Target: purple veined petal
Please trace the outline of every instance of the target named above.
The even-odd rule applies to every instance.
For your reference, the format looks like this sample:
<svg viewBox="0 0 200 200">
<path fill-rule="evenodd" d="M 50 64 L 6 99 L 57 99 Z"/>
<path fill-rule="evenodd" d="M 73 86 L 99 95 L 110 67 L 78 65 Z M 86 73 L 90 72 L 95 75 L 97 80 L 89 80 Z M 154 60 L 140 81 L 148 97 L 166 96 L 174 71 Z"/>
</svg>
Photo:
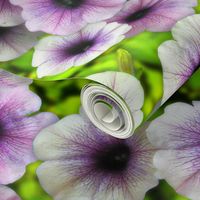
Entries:
<svg viewBox="0 0 200 200">
<path fill-rule="evenodd" d="M 0 185 L 0 195 L 2 200 L 21 200 L 19 196 L 11 189 L 6 186 L 2 185 Z"/>
<path fill-rule="evenodd" d="M 200 44 L 200 21 L 199 23 L 200 18 L 200 14 L 195 14 L 197 15 L 190 16 L 178 22 L 177 23 L 173 28 L 172 31 L 173 38 L 178 42 L 180 46 L 184 48 L 186 47 L 193 46 L 199 50 L 198 48 Z"/>
<path fill-rule="evenodd" d="M 13 76 L 8 73 L 0 73 L 0 79 L 3 84 L 0 85 L 0 147 L 1 151 L 0 155 L 1 159 L 0 162 L 0 184 L 8 184 L 13 182 L 20 178 L 25 172 L 26 165 L 27 165 L 31 162 L 35 161 L 35 157 L 32 151 L 32 144 L 35 137 L 39 132 L 43 128 L 57 121 L 59 119 L 51 113 L 41 113 L 34 115 L 33 114 L 39 110 L 41 105 L 41 101 L 39 97 L 28 89 L 27 81 L 24 81 L 24 78 L 21 78 L 22 81 L 20 83 L 20 77 Z M 13 84 L 17 84 L 14 87 Z"/>
<path fill-rule="evenodd" d="M 159 47 L 159 56 L 162 64 L 163 72 L 163 81 L 164 87 L 163 91 L 164 91 L 162 99 L 162 104 L 166 102 L 166 100 L 172 96 L 189 78 L 193 73 L 198 66 L 199 61 L 197 49 L 195 49 L 192 45 L 190 48 L 186 49 L 182 48 L 176 41 L 167 41 Z"/>
<path fill-rule="evenodd" d="M 25 172 L 26 166 L 30 163 L 36 161 L 36 159 L 32 151 L 32 144 L 35 137 L 39 132 L 41 130 L 51 124 L 58 120 L 53 114 L 49 113 L 41 113 L 32 117 L 23 117 L 13 116 L 13 119 L 4 116 L 1 120 L 1 124 L 3 124 L 4 128 L 4 132 L 0 142 L 1 149 L 4 151 L 1 153 L 0 172 L 0 184 L 6 184 L 11 183 L 17 180 L 23 176 Z"/>
<path fill-rule="evenodd" d="M 199 128 L 200 120 L 200 102 L 196 101 L 191 105 L 184 103 L 176 103 L 171 105 L 166 108 L 164 114 L 159 117 L 153 121 L 150 125 L 147 130 L 147 135 L 150 141 L 155 147 L 159 149 L 154 158 L 154 163 L 158 170 L 157 174 L 161 179 L 166 179 L 169 184 L 179 193 L 188 197 L 193 200 L 199 200 L 200 196 L 200 192 L 199 189 L 200 185 L 199 181 L 200 175 L 200 127 Z"/>
<path fill-rule="evenodd" d="M 88 4 L 86 8 L 90 12 L 84 12 L 83 17 L 83 19 L 90 23 L 94 23 L 108 19 L 112 17 L 121 10 L 124 5 L 124 3 L 127 1 L 125 0 L 109 1 L 91 0 L 87 2 L 89 3 Z"/>
<path fill-rule="evenodd" d="M 159 147 L 165 149 L 173 149 L 180 148 L 185 145 L 188 144 L 188 146 L 192 145 L 191 141 L 195 142 L 191 139 L 185 137 L 191 137 L 187 134 L 190 134 L 187 129 L 188 125 L 192 126 L 192 120 L 195 125 L 195 119 L 198 118 L 199 113 L 196 111 L 194 106 L 184 103 L 175 103 L 165 108 L 165 113 L 160 117 L 152 122 L 152 123 L 148 129 L 150 142 L 151 142 L 157 147 Z M 157 130 L 156 127 L 161 127 Z M 171 134 L 169 133 L 172 132 Z M 198 144 L 198 139 L 197 142 Z"/>
<path fill-rule="evenodd" d="M 200 27 L 199 18 L 200 20 L 200 15 L 193 15 L 182 20 L 178 22 L 172 30 L 172 33 L 176 41 L 168 41 L 164 43 L 160 46 L 158 51 L 160 59 L 162 64 L 163 72 L 164 92 L 162 102 L 163 103 L 175 92 L 183 85 L 199 66 L 200 62 L 200 50 L 199 46 L 200 42 L 200 36 L 199 31 Z"/>
<path fill-rule="evenodd" d="M 90 122 L 79 115 L 72 115 L 66 117 L 55 124 L 43 129 L 34 141 L 34 149 L 36 156 L 40 159 L 46 161 L 36 170 L 41 184 L 44 189 L 57 200 L 74 199 L 82 199 L 86 200 L 93 199 L 98 200 L 102 199 L 109 200 L 121 198 L 119 200 L 143 200 L 146 191 L 159 184 L 154 175 L 155 171 L 152 162 L 155 151 L 147 140 L 145 130 L 145 126 L 141 129 L 132 137 L 126 140 L 117 139 L 103 133 Z M 53 180 L 54 184 L 50 184 Z"/>
<path fill-rule="evenodd" d="M 22 10 L 19 6 L 15 6 L 11 4 L 9 0 L 1 0 L 0 3 L 0 27 L 4 27 L 15 26 L 23 23 L 24 21 L 21 15 Z"/>
<path fill-rule="evenodd" d="M 0 107 L 1 109 L 5 109 L 6 112 L 14 112 L 18 115 L 22 116 L 30 114 L 39 110 L 41 106 L 41 99 L 34 93 L 30 91 L 29 90 L 27 87 L 15 87 L 11 88 L 3 86 L 1 86 L 0 89 L 1 94 L 0 99 Z"/>
<path fill-rule="evenodd" d="M 117 23 L 113 23 L 107 24 L 104 22 L 99 22 L 101 23 L 91 24 L 82 29 L 81 31 L 71 35 L 67 36 L 50 36 L 43 39 L 39 41 L 38 45 L 36 45 L 32 63 L 33 66 L 38 67 L 37 74 L 40 78 L 44 76 L 55 75 L 60 73 L 74 66 L 83 65 L 97 57 L 114 45 L 118 43 L 125 38 L 124 34 L 131 28 L 127 25 L 121 25 Z"/>
<path fill-rule="evenodd" d="M 0 27 L 0 60 L 1 62 L 6 61 L 8 61 L 16 58 L 20 56 L 26 52 L 30 49 L 36 44 L 37 40 L 37 37 L 41 34 L 39 33 L 32 33 L 27 30 L 24 25 L 17 25 L 19 26 L 9 27 Z"/>
<path fill-rule="evenodd" d="M 137 34 L 145 30 L 154 32 L 158 32 L 169 31 L 177 21 L 189 15 L 195 14 L 193 7 L 197 6 L 197 0 L 155 0 L 151 1 L 147 0 L 143 1 L 137 0 L 129 0 L 125 5 L 114 17 L 108 20 L 110 22 L 116 21 L 120 23 L 126 23 L 133 27 L 126 35 L 129 37 Z"/>
<path fill-rule="evenodd" d="M 30 31 L 41 31 L 46 32 L 51 34 L 62 35 L 66 35 L 74 33 L 78 31 L 89 23 L 94 23 L 102 21 L 111 17 L 115 15 L 123 6 L 126 0 L 115 0 L 111 1 L 103 0 L 78 0 L 74 1 L 58 0 L 43 0 L 39 1 L 35 0 L 11 0 L 12 3 L 19 6 L 23 8 L 22 14 L 26 22 L 26 25 Z"/>
<path fill-rule="evenodd" d="M 133 119 L 135 124 L 135 128 L 137 128 L 141 123 L 143 119 L 143 113 L 141 109 L 144 103 L 144 92 L 141 83 L 133 76 L 125 73 L 119 72 L 102 72 L 104 73 L 100 73 L 94 74 L 88 77 L 87 78 L 100 83 L 108 87 L 119 95 L 127 104 L 133 116 Z"/>
<path fill-rule="evenodd" d="M 0 69 L 0 85 L 6 87 L 12 87 L 23 86 L 27 86 L 31 84 L 32 82 L 32 80 L 28 78 L 21 77 L 11 73 L 2 69 Z"/>
</svg>

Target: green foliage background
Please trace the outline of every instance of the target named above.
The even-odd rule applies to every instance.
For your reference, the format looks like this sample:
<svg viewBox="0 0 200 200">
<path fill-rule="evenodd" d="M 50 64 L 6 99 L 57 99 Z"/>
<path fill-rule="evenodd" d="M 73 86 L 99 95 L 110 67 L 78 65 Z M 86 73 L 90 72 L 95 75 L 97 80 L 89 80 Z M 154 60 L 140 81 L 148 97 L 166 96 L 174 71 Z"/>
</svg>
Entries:
<svg viewBox="0 0 200 200">
<path fill-rule="evenodd" d="M 20 75 L 36 79 L 30 88 L 37 93 L 42 99 L 43 103 L 41 111 L 48 111 L 53 112 L 61 118 L 72 113 L 78 113 L 80 105 L 80 98 L 79 96 L 82 86 L 89 81 L 83 78 L 94 73 L 111 70 L 118 71 L 117 54 L 117 49 L 124 49 L 129 51 L 133 58 L 133 65 L 137 72 L 136 75 L 142 82 L 145 92 L 145 103 L 143 110 L 146 116 L 150 113 L 155 105 L 159 100 L 162 95 L 162 74 L 160 62 L 157 53 L 158 46 L 165 41 L 171 39 L 171 33 L 156 33 L 144 32 L 130 39 L 125 40 L 108 51 L 93 61 L 83 66 L 75 67 L 68 71 L 60 75 L 43 79 L 43 81 L 37 79 L 35 70 L 31 65 L 31 60 L 33 52 L 33 49 L 28 52 L 19 58 L 8 62 L 0 63 L 0 67 Z M 39 183 L 35 174 L 35 171 L 40 162 L 38 162 L 28 165 L 26 173 L 20 180 L 10 186 L 21 196 L 22 200 L 51 200 L 51 198 L 44 192 Z M 170 98 L 166 104 L 169 104 L 178 101 L 182 101 L 190 103 L 193 100 L 200 100 L 200 71 L 198 70 L 191 78 L 174 96 Z M 145 199 L 148 200 L 188 200 L 185 198 L 176 194 L 172 188 L 165 182 L 161 181 L 158 187 L 155 188 L 148 192 Z M 155 113 L 154 117 L 162 112 L 165 105 Z M 200 6 L 198 6 L 195 11 L 200 14 Z M 52 80 L 64 79 L 60 81 L 54 81 Z M 63 80 L 70 77 L 72 79 Z"/>
</svg>

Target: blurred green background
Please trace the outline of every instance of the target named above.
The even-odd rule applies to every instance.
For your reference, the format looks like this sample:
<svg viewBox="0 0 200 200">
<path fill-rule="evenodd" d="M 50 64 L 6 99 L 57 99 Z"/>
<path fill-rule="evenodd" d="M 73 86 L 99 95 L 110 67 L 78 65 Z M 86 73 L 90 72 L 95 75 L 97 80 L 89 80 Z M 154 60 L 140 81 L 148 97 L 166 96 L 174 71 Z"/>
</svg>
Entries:
<svg viewBox="0 0 200 200">
<path fill-rule="evenodd" d="M 160 44 L 165 41 L 171 39 L 171 33 L 156 33 L 144 32 L 130 39 L 125 40 L 112 48 L 96 59 L 86 65 L 72 68 L 72 69 L 60 75 L 43 79 L 43 81 L 39 80 L 35 80 L 30 88 L 42 98 L 43 103 L 41 111 L 49 111 L 57 114 L 60 118 L 73 113 L 78 113 L 80 105 L 80 90 L 88 81 L 82 78 L 94 73 L 111 70 L 115 71 L 119 70 L 117 49 L 125 49 L 132 55 L 134 69 L 136 70 L 136 76 L 140 79 L 145 91 L 145 103 L 143 109 L 146 117 L 151 111 L 162 95 L 162 74 L 160 62 L 157 55 L 157 49 Z M 43 190 L 40 186 L 36 176 L 35 171 L 40 162 L 39 162 L 28 165 L 26 173 L 20 180 L 10 186 L 21 196 L 22 200 L 52 200 Z M 155 113 L 154 117 L 162 113 L 164 107 L 168 104 L 179 101 L 191 103 L 192 100 L 200 100 L 200 71 L 198 70 L 184 86 L 178 91 Z M 0 67 L 17 74 L 36 79 L 36 78 L 35 69 L 31 67 L 31 61 L 33 50 L 30 50 L 29 52 L 17 59 L 8 62 L 0 63 Z M 145 199 L 148 200 L 188 200 L 185 198 L 176 194 L 174 190 L 164 181 L 161 181 L 158 187 L 155 188 L 148 192 Z M 198 6 L 195 11 L 200 14 L 200 6 Z M 66 78 L 73 78 L 68 80 L 52 81 Z"/>
</svg>

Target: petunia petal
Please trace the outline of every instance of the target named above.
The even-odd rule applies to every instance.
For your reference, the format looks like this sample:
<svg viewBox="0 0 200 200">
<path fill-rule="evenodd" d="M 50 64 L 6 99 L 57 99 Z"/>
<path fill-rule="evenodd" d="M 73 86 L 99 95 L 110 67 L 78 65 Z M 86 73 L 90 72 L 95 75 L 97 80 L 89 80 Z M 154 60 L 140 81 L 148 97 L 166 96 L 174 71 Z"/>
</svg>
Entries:
<svg viewBox="0 0 200 200">
<path fill-rule="evenodd" d="M 151 13 L 147 17 L 145 22 L 147 29 L 148 30 L 156 32 L 168 31 L 172 28 L 175 23 L 181 19 L 182 19 L 187 16 L 194 14 L 194 10 L 193 7 L 197 6 L 197 2 L 196 0 L 192 0 L 189 2 L 185 0 L 170 0 L 166 1 L 162 0 L 161 1 L 157 1 L 152 7 L 153 8 Z"/>
<path fill-rule="evenodd" d="M 26 115 L 31 113 L 34 112 L 38 111 L 41 105 L 41 99 L 35 94 L 29 91 L 29 89 L 25 87 L 10 88 L 4 87 L 6 88 L 0 88 L 0 95 L 1 93 L 0 100 L 0 107 L 2 114 L 4 114 L 3 111 L 4 109 L 7 114 L 14 113 L 20 116 Z"/>
<path fill-rule="evenodd" d="M 31 80 L 19 77 L 0 69 L 0 82 L 2 83 L 0 86 L 0 147 L 1 151 L 0 158 L 1 156 L 0 165 L 0 184 L 8 184 L 13 182 L 20 178 L 25 172 L 26 165 L 36 160 L 35 159 L 32 148 L 32 143 L 35 137 L 39 132 L 43 128 L 57 121 L 58 119 L 54 114 L 50 113 L 43 113 L 35 114 L 40 108 L 41 104 L 41 100 L 37 95 L 30 91 L 28 86 L 31 82 Z"/>
<path fill-rule="evenodd" d="M 160 151 L 155 155 L 154 160 L 155 167 L 159 168 L 158 176 L 163 179 L 166 179 L 169 184 L 180 194 L 184 195 L 193 200 L 199 200 L 199 182 L 200 174 L 199 169 L 195 168 L 194 166 L 194 162 L 193 160 L 195 156 L 198 157 L 197 153 L 200 151 L 194 148 L 192 151 L 192 149 L 182 150 L 176 150 Z"/>
<path fill-rule="evenodd" d="M 158 170 L 158 177 L 165 179 L 175 188 L 177 192 L 190 198 L 193 200 L 199 200 L 199 190 L 197 189 L 200 185 L 199 181 L 200 173 L 200 165 L 199 158 L 200 148 L 199 144 L 200 134 L 199 130 L 200 114 L 200 102 L 194 102 L 192 106 L 185 103 L 176 103 L 169 106 L 165 109 L 165 113 L 161 116 L 152 122 L 147 130 L 147 134 L 150 141 L 156 148 L 160 149 L 156 154 L 154 159 L 154 163 Z"/>
<path fill-rule="evenodd" d="M 2 199 L 3 200 L 20 200 L 20 198 L 14 191 L 7 187 L 2 185 L 0 185 L 0 195 Z"/>
<path fill-rule="evenodd" d="M 88 5 L 87 8 L 89 11 L 88 13 L 84 13 L 83 18 L 85 20 L 90 23 L 94 23 L 99 21 L 100 18 L 101 20 L 102 21 L 108 19 L 112 17 L 121 9 L 123 5 L 126 1 L 125 0 L 105 1 L 93 0 L 94 1 L 89 0 L 91 1 L 88 1 Z M 102 14 L 103 12 L 103 16 Z"/>
<path fill-rule="evenodd" d="M 172 34 L 174 38 L 179 44 L 181 47 L 186 48 L 190 47 L 191 46 L 195 46 L 195 47 L 199 46 L 200 42 L 200 24 L 199 22 L 200 18 L 200 14 L 195 14 L 197 15 L 190 16 L 178 22 L 177 23 L 172 30 Z"/>
<path fill-rule="evenodd" d="M 164 85 L 164 92 L 162 102 L 163 103 L 178 89 L 183 85 L 199 66 L 200 58 L 199 59 L 200 48 L 199 50 L 200 37 L 199 33 L 200 23 L 198 23 L 200 17 L 199 15 L 195 15 L 186 18 L 177 23 L 175 27 L 171 30 L 174 37 L 177 41 L 168 41 L 163 44 L 159 47 L 159 55 L 162 65 L 163 69 Z"/>
<path fill-rule="evenodd" d="M 122 23 L 127 23 L 133 27 L 126 35 L 128 36 L 132 36 L 146 30 L 154 32 L 158 32 L 169 31 L 177 21 L 189 15 L 195 14 L 193 7 L 197 6 L 197 0 L 186 1 L 188 0 L 155 0 L 151 1 L 147 0 L 144 1 L 136 0 L 127 1 L 127 2 L 123 8 L 112 18 L 107 21 L 111 22 L 116 21 Z"/>
<path fill-rule="evenodd" d="M 105 191 L 103 187 L 98 189 L 95 194 L 87 187 L 87 183 L 77 183 L 76 179 L 70 178 L 70 173 L 66 174 L 66 166 L 71 164 L 63 161 L 45 161 L 37 170 L 37 174 L 39 178 L 40 183 L 45 190 L 51 195 L 54 196 L 54 200 L 63 200 L 67 198 L 69 200 L 86 200 L 90 199 L 94 197 L 97 200 L 105 199 L 106 200 L 111 200 L 120 198 L 120 200 L 132 200 L 133 198 L 137 200 L 143 200 L 146 192 L 147 191 L 158 184 L 156 177 L 148 174 L 153 174 L 154 171 L 150 172 L 149 170 L 144 178 L 143 181 L 133 184 L 132 186 L 127 184 L 127 188 L 120 187 L 113 187 L 111 191 Z M 64 174 L 65 174 L 61 181 L 60 177 Z M 50 184 L 53 180 L 54 184 Z M 81 164 L 80 162 L 76 164 Z M 120 185 L 120 181 L 118 184 Z M 109 186 L 112 187 L 112 185 Z"/>
<path fill-rule="evenodd" d="M 56 123 L 56 126 L 52 125 L 42 130 L 38 135 L 34 141 L 34 151 L 37 157 L 41 160 L 44 160 L 59 159 L 66 155 L 65 154 L 67 149 L 64 148 L 65 144 L 65 138 L 66 138 L 83 127 L 85 123 L 82 118 L 78 115 L 71 115 Z"/>
<path fill-rule="evenodd" d="M 8 184 L 13 182 L 17 180 L 22 177 L 26 170 L 24 166 L 25 166 L 23 162 L 12 162 L 8 159 L 2 159 L 0 165 L 0 184 Z"/>
<path fill-rule="evenodd" d="M 0 27 L 2 27 L 15 26 L 23 23 L 24 21 L 21 15 L 21 13 L 22 9 L 20 7 L 12 5 L 9 0 L 1 0 L 0 3 Z"/>
<path fill-rule="evenodd" d="M 30 31 L 42 31 L 53 34 L 60 35 L 67 35 L 72 34 L 78 31 L 89 23 L 95 23 L 109 18 L 115 15 L 122 7 L 126 0 L 115 0 L 111 1 L 101 0 L 89 0 L 81 2 L 77 7 L 73 8 L 62 5 L 55 2 L 57 1 L 45 0 L 40 1 L 32 0 L 31 1 L 25 0 L 11 0 L 12 3 L 19 6 L 23 8 L 22 15 L 26 21 L 26 25 Z"/>
<path fill-rule="evenodd" d="M 197 110 L 193 106 L 185 103 L 175 103 L 165 108 L 165 113 L 158 118 L 152 122 L 148 129 L 149 134 L 148 135 L 151 143 L 152 143 L 157 147 L 163 148 L 166 149 L 170 148 L 175 149 L 178 147 L 184 146 L 187 147 L 191 146 L 192 139 L 187 141 L 186 137 L 191 137 L 187 134 L 190 134 L 189 130 L 192 126 L 192 122 L 194 126 L 196 122 L 195 120 L 198 119 L 199 114 Z M 193 127 L 195 131 L 195 129 L 197 127 Z"/>
<path fill-rule="evenodd" d="M 32 80 L 27 78 L 21 77 L 11 73 L 2 69 L 0 69 L 0 85 L 6 87 L 12 87 L 23 86 L 27 86 L 31 84 L 32 82 Z"/>
<path fill-rule="evenodd" d="M 3 28 L 5 32 L 0 37 L 0 61 L 6 61 L 14 59 L 20 56 L 26 52 L 30 49 L 36 44 L 37 40 L 37 37 L 42 34 L 40 33 L 32 33 L 27 30 L 24 25 L 17 25 L 19 26 L 9 27 L 5 27 Z"/>
<path fill-rule="evenodd" d="M 36 159 L 33 153 L 32 148 L 32 143 L 35 137 L 39 132 L 40 130 L 57 121 L 57 117 L 50 113 L 40 113 L 38 115 L 21 119 L 13 116 L 13 119 L 0 119 L 4 122 L 4 126 L 7 137 L 1 137 L 0 145 L 3 150 L 1 153 L 0 172 L 0 184 L 8 184 L 13 182 L 20 178 L 25 172 L 26 166 L 28 164 L 35 161 Z"/>
</svg>

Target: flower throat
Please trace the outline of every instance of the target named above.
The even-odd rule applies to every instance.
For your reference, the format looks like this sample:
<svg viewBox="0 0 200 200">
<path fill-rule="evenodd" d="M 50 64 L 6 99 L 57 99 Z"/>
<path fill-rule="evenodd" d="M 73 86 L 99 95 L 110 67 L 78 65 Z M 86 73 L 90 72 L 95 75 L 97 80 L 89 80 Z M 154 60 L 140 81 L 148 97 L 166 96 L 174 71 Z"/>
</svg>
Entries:
<svg viewBox="0 0 200 200">
<path fill-rule="evenodd" d="M 127 23 L 130 23 L 141 19 L 147 15 L 150 11 L 151 8 L 145 8 L 143 9 L 138 11 L 126 17 L 124 21 Z"/>
<path fill-rule="evenodd" d="M 81 54 L 85 52 L 90 48 L 93 46 L 94 42 L 93 40 L 86 40 L 84 41 L 80 41 L 82 42 L 73 45 L 69 48 L 67 49 L 67 53 L 70 55 L 76 55 Z"/>
<path fill-rule="evenodd" d="M 118 143 L 114 145 L 113 145 L 110 147 L 105 148 L 103 151 L 98 152 L 96 156 L 95 155 L 96 163 L 96 167 L 100 170 L 107 172 L 121 172 L 127 168 L 128 163 L 130 159 L 130 151 L 129 146 L 123 143 Z"/>
<path fill-rule="evenodd" d="M 2 36 L 7 35 L 5 34 L 9 31 L 9 27 L 0 27 L 0 36 Z"/>
<path fill-rule="evenodd" d="M 84 2 L 84 0 L 54 0 L 56 4 L 61 5 L 59 6 L 65 7 L 71 9 L 79 8 Z"/>
</svg>

